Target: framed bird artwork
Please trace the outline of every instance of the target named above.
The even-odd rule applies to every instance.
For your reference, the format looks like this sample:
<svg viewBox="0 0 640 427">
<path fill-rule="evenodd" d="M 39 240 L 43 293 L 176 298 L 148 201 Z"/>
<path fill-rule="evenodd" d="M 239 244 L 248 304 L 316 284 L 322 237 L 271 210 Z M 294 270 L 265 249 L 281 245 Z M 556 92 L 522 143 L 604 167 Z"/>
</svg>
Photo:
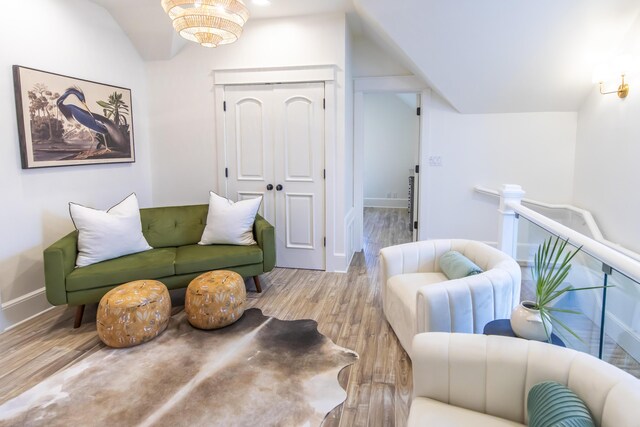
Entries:
<svg viewBox="0 0 640 427">
<path fill-rule="evenodd" d="M 13 70 L 22 169 L 61 166 L 131 162 L 135 162 L 131 89 L 120 87 L 14 65 Z"/>
</svg>

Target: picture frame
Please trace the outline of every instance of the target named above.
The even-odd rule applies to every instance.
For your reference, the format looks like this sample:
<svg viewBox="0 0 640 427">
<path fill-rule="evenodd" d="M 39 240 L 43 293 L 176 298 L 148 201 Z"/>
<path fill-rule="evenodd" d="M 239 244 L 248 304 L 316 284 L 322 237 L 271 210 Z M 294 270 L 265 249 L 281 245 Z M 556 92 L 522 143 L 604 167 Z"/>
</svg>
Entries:
<svg viewBox="0 0 640 427">
<path fill-rule="evenodd" d="M 133 123 L 132 98 L 130 89 L 68 76 L 17 65 L 13 65 L 13 71 L 20 150 L 23 169 L 64 166 L 122 163 L 135 163 L 135 153 Z"/>
</svg>

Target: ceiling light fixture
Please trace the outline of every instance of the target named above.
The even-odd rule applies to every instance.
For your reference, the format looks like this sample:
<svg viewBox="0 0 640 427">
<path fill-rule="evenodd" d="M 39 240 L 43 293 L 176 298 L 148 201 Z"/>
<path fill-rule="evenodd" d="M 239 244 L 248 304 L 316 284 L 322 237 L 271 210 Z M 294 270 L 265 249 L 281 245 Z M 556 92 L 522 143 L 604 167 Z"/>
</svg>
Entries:
<svg viewBox="0 0 640 427">
<path fill-rule="evenodd" d="M 162 7 L 172 20 L 174 29 L 185 39 L 196 42 L 205 47 L 214 47 L 235 42 L 240 37 L 244 25 L 249 17 L 249 11 L 242 0 L 161 0 Z"/>
</svg>

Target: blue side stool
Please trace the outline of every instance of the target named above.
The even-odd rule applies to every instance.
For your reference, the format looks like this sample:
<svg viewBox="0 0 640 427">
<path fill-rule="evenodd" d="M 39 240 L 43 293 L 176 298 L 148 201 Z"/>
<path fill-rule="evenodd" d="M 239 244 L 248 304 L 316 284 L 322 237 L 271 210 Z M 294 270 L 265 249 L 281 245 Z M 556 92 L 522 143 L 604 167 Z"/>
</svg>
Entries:
<svg viewBox="0 0 640 427">
<path fill-rule="evenodd" d="M 521 338 L 516 336 L 511 327 L 509 319 L 498 319 L 490 322 L 486 324 L 483 330 L 483 335 L 496 335 Z M 551 336 L 551 343 L 558 346 L 565 347 L 567 346 L 564 343 L 556 334 L 552 333 Z"/>
</svg>

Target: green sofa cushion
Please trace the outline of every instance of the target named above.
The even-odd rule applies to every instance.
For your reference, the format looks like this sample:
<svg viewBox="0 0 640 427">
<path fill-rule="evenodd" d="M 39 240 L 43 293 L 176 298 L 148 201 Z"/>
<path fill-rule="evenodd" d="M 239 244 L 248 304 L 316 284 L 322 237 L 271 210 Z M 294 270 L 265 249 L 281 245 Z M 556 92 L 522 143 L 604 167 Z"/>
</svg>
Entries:
<svg viewBox="0 0 640 427">
<path fill-rule="evenodd" d="M 176 258 L 176 248 L 161 248 L 130 255 L 90 265 L 85 267 L 77 268 L 66 277 L 66 292 L 91 289 L 120 284 L 135 280 L 146 279 L 153 279 L 175 275 L 174 262 Z"/>
<path fill-rule="evenodd" d="M 255 245 L 247 246 L 221 245 L 211 245 L 207 246 L 197 245 L 188 245 L 177 248 L 175 267 L 176 274 L 186 274 L 196 272 L 203 272 L 237 266 L 262 263 L 263 259 L 263 253 L 259 246 Z"/>
<path fill-rule="evenodd" d="M 155 248 L 174 247 L 199 243 L 205 227 L 208 210 L 208 205 L 194 205 L 189 206 L 150 208 L 140 210 L 143 233 L 149 244 Z"/>
</svg>

